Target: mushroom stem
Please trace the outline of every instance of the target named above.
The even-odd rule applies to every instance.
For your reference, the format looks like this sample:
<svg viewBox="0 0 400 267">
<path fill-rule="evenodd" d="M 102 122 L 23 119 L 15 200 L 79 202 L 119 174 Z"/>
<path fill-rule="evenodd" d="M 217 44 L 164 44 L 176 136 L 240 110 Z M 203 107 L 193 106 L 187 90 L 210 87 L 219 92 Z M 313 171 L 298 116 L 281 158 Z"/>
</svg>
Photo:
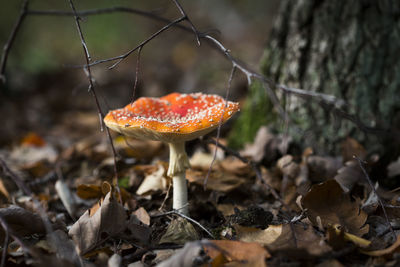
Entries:
<svg viewBox="0 0 400 267">
<path fill-rule="evenodd" d="M 185 142 L 178 142 L 174 143 L 169 143 L 170 154 L 169 165 L 167 175 L 172 178 L 173 182 L 173 209 L 185 215 L 188 215 L 188 209 L 187 184 L 185 174 L 186 169 L 190 167 L 189 161 L 185 149 Z"/>
</svg>

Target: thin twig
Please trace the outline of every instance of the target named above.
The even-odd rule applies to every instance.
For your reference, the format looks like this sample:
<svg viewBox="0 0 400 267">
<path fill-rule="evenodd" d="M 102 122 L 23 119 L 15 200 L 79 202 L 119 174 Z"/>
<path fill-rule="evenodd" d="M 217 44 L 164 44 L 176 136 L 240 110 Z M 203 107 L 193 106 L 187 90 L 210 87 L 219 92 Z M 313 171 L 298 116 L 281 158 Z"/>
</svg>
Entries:
<svg viewBox="0 0 400 267">
<path fill-rule="evenodd" d="M 21 8 L 19 16 L 15 24 L 7 41 L 3 48 L 3 51 L 0 64 L 0 79 L 4 84 L 6 81 L 5 72 L 7 60 L 8 58 L 9 52 L 15 40 L 17 33 L 20 28 L 22 24 L 22 23 L 26 17 L 27 13 L 29 0 L 24 0 L 24 1 Z"/>
<path fill-rule="evenodd" d="M 192 30 L 195 35 L 198 46 L 202 45 L 201 44 L 200 39 L 198 32 L 196 28 L 185 11 L 184 10 L 180 3 L 179 4 L 178 0 L 173 0 L 173 1 L 179 10 L 182 16 L 185 17 L 188 22 L 189 23 Z"/>
<path fill-rule="evenodd" d="M 236 66 L 233 66 L 229 77 L 227 87 L 225 99 L 225 105 L 218 124 L 215 147 L 212 161 L 210 165 L 206 176 L 203 185 L 205 191 L 206 189 L 208 180 L 212 170 L 212 168 L 216 159 L 217 153 L 218 148 L 217 145 L 219 141 L 221 128 L 225 111 L 228 105 L 228 99 L 232 81 L 236 70 Z"/>
<path fill-rule="evenodd" d="M 1 264 L 0 262 L 0 267 L 4 267 L 5 265 L 5 261 L 7 254 L 8 245 L 9 239 L 9 230 L 7 225 L 2 223 L 4 222 L 2 221 L 1 220 L 1 224 L 3 228 L 5 233 L 4 240 L 2 255 Z"/>
<path fill-rule="evenodd" d="M 93 82 L 90 65 L 90 58 L 86 43 L 82 32 L 78 16 L 74 5 L 72 0 L 69 0 L 70 6 L 74 14 L 76 26 L 80 37 L 81 43 L 83 47 L 86 63 L 85 67 L 87 71 L 86 73 L 89 81 L 89 90 L 94 97 L 100 120 L 100 123 L 103 127 L 103 121 L 104 115 L 101 108 L 96 92 Z M 106 126 L 105 129 L 112 149 L 114 164 L 114 173 L 115 177 L 114 184 L 121 199 L 120 190 L 118 184 L 118 180 L 117 161 L 116 152 L 111 135 L 109 130 Z"/>
<path fill-rule="evenodd" d="M 133 106 L 133 104 L 135 99 L 136 91 L 138 83 L 139 72 L 140 66 L 140 59 L 141 53 L 143 46 L 141 46 L 138 50 L 137 60 L 135 74 L 135 80 L 133 88 L 132 101 L 131 100 Z"/>
<path fill-rule="evenodd" d="M 388 227 L 393 235 L 395 239 L 397 238 L 393 228 L 389 221 L 388 216 L 386 211 L 385 206 L 382 201 L 375 188 L 370 178 L 363 165 L 365 162 L 355 155 L 353 155 L 353 158 L 357 160 L 362 171 L 368 183 L 376 196 L 381 207 L 383 211 L 386 222 Z"/>
</svg>

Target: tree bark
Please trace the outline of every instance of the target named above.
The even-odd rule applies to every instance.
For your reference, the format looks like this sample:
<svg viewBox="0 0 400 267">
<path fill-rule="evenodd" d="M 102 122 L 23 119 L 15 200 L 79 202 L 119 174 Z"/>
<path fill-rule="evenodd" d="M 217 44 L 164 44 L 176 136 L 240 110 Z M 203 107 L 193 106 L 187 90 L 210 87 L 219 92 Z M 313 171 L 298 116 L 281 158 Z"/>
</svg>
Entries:
<svg viewBox="0 0 400 267">
<path fill-rule="evenodd" d="M 333 95 L 346 101 L 346 112 L 357 116 L 366 126 L 381 129 L 400 129 L 400 1 L 357 0 L 353 1 L 341 0 L 334 1 L 322 0 L 284 0 L 281 4 L 280 12 L 273 29 L 262 60 L 262 72 L 277 83 L 304 89 Z M 382 135 L 369 133 L 361 130 L 353 123 L 334 114 L 331 108 L 322 105 L 313 100 L 305 101 L 293 96 L 280 96 L 293 121 L 303 131 L 296 136 L 307 144 L 324 151 L 335 151 L 339 140 L 347 136 L 353 136 L 371 149 L 382 150 Z"/>
</svg>

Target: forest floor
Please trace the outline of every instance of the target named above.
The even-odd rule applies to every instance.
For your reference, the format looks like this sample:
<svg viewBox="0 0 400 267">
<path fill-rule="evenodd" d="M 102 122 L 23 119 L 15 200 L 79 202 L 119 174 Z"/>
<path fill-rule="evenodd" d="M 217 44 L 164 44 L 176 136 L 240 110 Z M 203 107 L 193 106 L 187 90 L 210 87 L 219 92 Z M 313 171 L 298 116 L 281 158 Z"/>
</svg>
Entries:
<svg viewBox="0 0 400 267">
<path fill-rule="evenodd" d="M 112 134 L 117 153 L 118 187 L 113 184 L 114 160 L 105 133 L 100 131 L 98 117 L 95 111 L 82 111 L 56 112 L 61 106 L 47 105 L 48 109 L 40 111 L 59 113 L 53 124 L 46 122 L 48 128 L 24 134 L 18 133 L 6 143 L 2 139 L 0 178 L 0 239 L 3 266 L 149 266 L 157 264 L 161 266 L 267 266 L 283 266 L 318 265 L 322 266 L 397 265 L 400 246 L 399 227 L 400 191 L 381 188 L 374 177 L 370 177 L 380 199 L 376 195 L 367 178 L 368 171 L 380 160 L 378 155 L 369 155 L 366 148 L 350 137 L 341 142 L 341 155 L 328 156 L 314 154 L 312 148 L 302 148 L 285 135 L 272 133 L 267 127 L 262 127 L 253 142 L 240 151 L 234 151 L 224 146 L 225 138 L 221 139 L 206 187 L 203 182 L 210 168 L 215 150 L 214 133 L 202 139 L 189 142 L 187 146 L 191 167 L 186 173 L 189 191 L 189 218 L 172 209 L 172 191 L 170 179 L 167 175 L 168 148 L 160 142 L 135 140 Z M 393 179 L 400 174 L 400 165 L 398 161 L 382 167 L 388 179 Z"/>
</svg>

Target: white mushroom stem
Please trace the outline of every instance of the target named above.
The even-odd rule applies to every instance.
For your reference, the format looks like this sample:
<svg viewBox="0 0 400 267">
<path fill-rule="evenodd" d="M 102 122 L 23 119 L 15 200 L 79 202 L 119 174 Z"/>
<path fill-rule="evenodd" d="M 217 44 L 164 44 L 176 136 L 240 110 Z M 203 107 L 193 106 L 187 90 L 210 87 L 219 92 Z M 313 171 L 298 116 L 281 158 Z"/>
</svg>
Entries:
<svg viewBox="0 0 400 267">
<path fill-rule="evenodd" d="M 187 182 L 185 177 L 185 173 L 186 169 L 190 168 L 189 161 L 185 149 L 185 142 L 179 142 L 175 143 L 169 143 L 170 155 L 168 172 L 167 175 L 172 178 L 173 184 L 173 209 L 185 215 L 188 215 L 188 205 L 187 186 Z"/>
</svg>

